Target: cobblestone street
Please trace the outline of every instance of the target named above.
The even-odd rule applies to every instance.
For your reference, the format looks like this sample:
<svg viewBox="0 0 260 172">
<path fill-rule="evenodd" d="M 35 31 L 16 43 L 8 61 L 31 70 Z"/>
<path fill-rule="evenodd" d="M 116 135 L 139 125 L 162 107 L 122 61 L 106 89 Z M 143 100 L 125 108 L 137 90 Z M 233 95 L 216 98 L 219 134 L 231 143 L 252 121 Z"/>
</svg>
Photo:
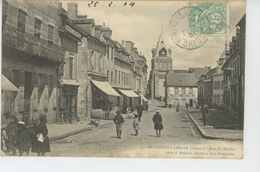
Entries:
<svg viewBox="0 0 260 172">
<path fill-rule="evenodd" d="M 141 127 L 139 136 L 134 136 L 134 131 L 132 127 L 132 119 L 126 119 L 126 120 L 123 126 L 122 139 L 116 139 L 115 125 L 111 124 L 103 126 L 72 136 L 52 142 L 51 146 L 52 152 L 47 156 L 87 156 L 92 157 L 94 156 L 103 157 L 174 157 L 185 156 L 185 154 L 176 156 L 171 153 L 168 149 L 164 150 L 165 146 L 174 146 L 183 149 L 188 146 L 197 148 L 208 145 L 227 145 L 227 142 L 222 140 L 211 140 L 203 139 L 186 113 L 183 111 L 177 113 L 174 109 L 160 109 L 163 119 L 164 128 L 162 131 L 162 137 L 156 137 L 155 131 L 153 128 L 152 117 L 155 112 L 144 112 L 141 122 Z M 240 141 L 234 141 L 232 142 L 228 142 L 228 145 L 232 145 L 235 147 L 242 144 Z M 161 148 L 154 146 L 162 146 Z"/>
</svg>

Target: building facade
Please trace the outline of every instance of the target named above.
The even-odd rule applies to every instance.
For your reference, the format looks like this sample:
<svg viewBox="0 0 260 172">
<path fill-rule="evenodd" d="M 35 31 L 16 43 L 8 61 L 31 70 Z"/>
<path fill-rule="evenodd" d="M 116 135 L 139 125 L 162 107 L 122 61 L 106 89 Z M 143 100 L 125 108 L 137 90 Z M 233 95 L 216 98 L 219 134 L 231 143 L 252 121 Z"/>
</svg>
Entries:
<svg viewBox="0 0 260 172">
<path fill-rule="evenodd" d="M 37 119 L 40 114 L 45 112 L 50 123 L 57 121 L 57 86 L 58 81 L 57 71 L 64 62 L 64 58 L 65 52 L 61 45 L 59 34 L 59 1 L 44 1 L 40 2 L 28 1 L 4 1 L 3 4 L 4 8 L 3 15 L 3 23 L 2 28 L 3 32 L 2 37 L 2 48 L 3 52 L 2 59 L 2 74 L 21 90 L 15 93 L 2 90 L 2 124 L 4 124 L 11 115 L 15 115 L 27 123 L 33 119 Z"/>
<path fill-rule="evenodd" d="M 106 40 L 104 36 L 110 37 L 112 33 L 110 29 L 101 25 L 96 25 L 94 19 L 90 19 L 85 15 L 78 15 L 78 7 L 77 3 L 68 3 L 68 15 L 70 20 L 86 34 L 81 44 L 78 49 L 78 55 L 80 60 L 79 79 L 80 84 L 78 100 L 83 117 L 85 114 L 87 119 L 90 119 L 92 115 L 103 111 L 106 111 L 110 102 L 120 96 L 112 87 L 108 82 L 108 80 L 111 84 L 111 72 L 113 73 L 114 69 L 113 64 L 114 59 L 108 58 L 109 55 L 107 54 L 109 50 Z"/>
<path fill-rule="evenodd" d="M 218 61 L 217 62 L 216 70 L 215 75 L 214 73 L 212 77 L 213 87 L 213 100 L 212 104 L 213 108 L 223 108 L 223 99 L 224 95 L 223 82 L 223 71 L 221 69 L 224 63 L 226 58 L 225 55 L 225 50 L 221 55 Z"/>
<path fill-rule="evenodd" d="M 244 117 L 244 84 L 245 78 L 244 80 L 245 74 L 245 31 L 246 19 L 246 15 L 244 15 L 240 20 L 236 26 L 236 36 L 232 36 L 232 40 L 229 44 L 229 48 L 230 49 L 226 50 L 227 57 L 226 61 L 222 67 L 222 68 L 224 75 L 224 102 L 226 110 L 237 118 L 237 122 L 238 122 L 243 125 Z"/>
<path fill-rule="evenodd" d="M 157 98 L 161 99 L 165 97 L 165 78 L 167 71 L 168 71 L 172 70 L 172 66 L 171 49 L 167 48 L 168 47 L 165 41 L 163 30 L 160 35 L 158 43 L 156 48 L 152 49 L 152 53 L 151 70 L 149 80 L 149 90 L 150 98 L 153 99 Z"/>
<path fill-rule="evenodd" d="M 167 106 L 171 104 L 171 105 L 175 106 L 178 104 L 181 106 L 186 106 L 184 105 L 188 102 L 191 108 L 197 104 L 198 87 L 197 86 L 197 79 L 194 73 L 176 73 L 173 71 L 169 71 L 166 75 L 165 89 L 166 105 Z"/>
<path fill-rule="evenodd" d="M 65 63 L 61 67 L 58 72 L 58 99 L 58 103 L 59 101 L 57 112 L 58 110 L 58 122 L 67 122 L 71 123 L 79 120 L 78 113 L 78 89 L 80 85 L 78 81 L 78 43 L 81 43 L 81 39 L 84 35 L 80 30 L 80 29 L 76 27 L 68 17 L 68 13 L 62 7 L 60 10 L 60 33 L 61 45 L 65 50 Z"/>
</svg>

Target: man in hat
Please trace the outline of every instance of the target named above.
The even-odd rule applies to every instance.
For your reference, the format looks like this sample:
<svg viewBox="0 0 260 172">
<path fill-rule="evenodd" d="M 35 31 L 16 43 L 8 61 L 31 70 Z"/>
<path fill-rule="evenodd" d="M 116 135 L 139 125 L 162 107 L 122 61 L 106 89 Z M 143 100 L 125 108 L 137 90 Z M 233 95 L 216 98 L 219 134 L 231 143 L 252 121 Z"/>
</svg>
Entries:
<svg viewBox="0 0 260 172">
<path fill-rule="evenodd" d="M 210 109 L 209 111 L 209 107 L 207 103 L 203 103 L 203 105 L 201 107 L 202 119 L 204 127 L 205 126 L 208 124 L 208 120 L 207 119 L 209 115 Z"/>
<path fill-rule="evenodd" d="M 135 136 L 138 136 L 138 130 L 140 129 L 138 115 L 136 112 L 134 115 L 133 127 L 135 131 Z"/>
<path fill-rule="evenodd" d="M 117 138 L 121 139 L 122 127 L 122 126 L 124 122 L 124 120 L 121 114 L 120 110 L 118 110 L 116 111 L 117 115 L 113 118 L 115 119 L 113 120 L 116 125 Z"/>
<path fill-rule="evenodd" d="M 136 107 L 137 112 L 139 117 L 138 116 L 139 121 L 141 121 L 142 115 L 144 109 L 142 105 L 139 103 Z"/>
<path fill-rule="evenodd" d="M 152 121 L 153 119 L 154 124 L 154 128 L 156 131 L 156 135 L 157 137 L 161 137 L 161 131 L 163 128 L 162 120 L 163 122 L 162 117 L 159 111 L 160 110 L 156 110 L 156 114 L 154 115 Z"/>
</svg>

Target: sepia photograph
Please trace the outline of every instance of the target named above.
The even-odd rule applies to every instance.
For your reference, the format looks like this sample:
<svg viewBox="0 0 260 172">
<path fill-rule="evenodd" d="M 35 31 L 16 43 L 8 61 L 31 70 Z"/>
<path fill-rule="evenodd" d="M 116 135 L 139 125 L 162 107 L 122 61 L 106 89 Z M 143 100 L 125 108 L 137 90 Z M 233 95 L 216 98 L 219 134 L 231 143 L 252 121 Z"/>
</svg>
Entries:
<svg viewBox="0 0 260 172">
<path fill-rule="evenodd" d="M 244 143 L 245 91 L 246 21 L 246 0 L 136 1 L 125 1 L 33 0 L 2 0 L 2 49 L 1 60 L 2 64 L 1 95 L 1 154 L 1 158 L 12 157 L 85 157 L 114 158 L 230 159 L 240 160 L 244 159 Z"/>
</svg>

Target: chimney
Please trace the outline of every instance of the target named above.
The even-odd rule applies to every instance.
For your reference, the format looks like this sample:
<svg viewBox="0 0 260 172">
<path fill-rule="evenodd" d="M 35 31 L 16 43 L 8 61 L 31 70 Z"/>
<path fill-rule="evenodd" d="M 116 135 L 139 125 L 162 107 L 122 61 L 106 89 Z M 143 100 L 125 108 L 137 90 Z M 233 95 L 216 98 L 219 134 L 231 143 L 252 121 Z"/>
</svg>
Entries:
<svg viewBox="0 0 260 172">
<path fill-rule="evenodd" d="M 121 40 L 121 44 L 124 48 L 125 46 L 125 41 L 123 40 Z"/>
<path fill-rule="evenodd" d="M 77 19 L 78 11 L 78 4 L 74 2 L 70 2 L 69 4 L 68 2 L 68 17 L 70 20 L 74 20 Z"/>
<path fill-rule="evenodd" d="M 104 27 L 103 29 L 103 36 L 110 38 L 111 38 L 112 34 L 112 30 L 108 27 Z M 104 26 L 104 24 L 102 25 Z"/>
<path fill-rule="evenodd" d="M 95 28 L 95 34 L 94 34 L 96 38 L 100 39 L 101 35 L 102 35 L 102 31 L 103 27 L 100 25 L 96 25 Z"/>
<path fill-rule="evenodd" d="M 131 54 L 131 51 L 133 47 L 134 43 L 133 43 L 130 41 L 125 41 L 125 42 L 124 46 L 128 53 Z"/>
</svg>

